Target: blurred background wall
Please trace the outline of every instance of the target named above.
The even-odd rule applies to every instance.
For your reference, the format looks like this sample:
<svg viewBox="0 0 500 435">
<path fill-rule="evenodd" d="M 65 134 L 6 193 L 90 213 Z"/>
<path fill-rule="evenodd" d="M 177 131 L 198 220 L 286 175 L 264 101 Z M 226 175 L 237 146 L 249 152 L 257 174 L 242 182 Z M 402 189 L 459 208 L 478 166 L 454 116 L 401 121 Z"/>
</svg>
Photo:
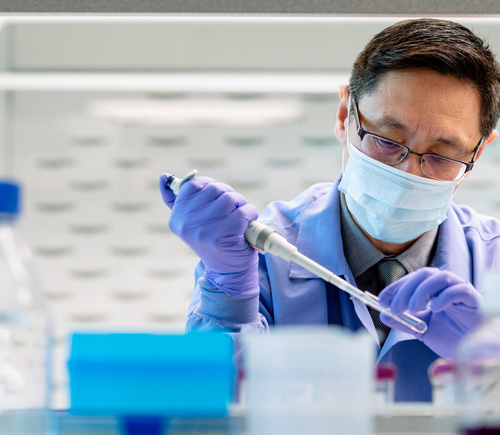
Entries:
<svg viewBox="0 0 500 435">
<path fill-rule="evenodd" d="M 403 17 L 287 16 L 132 15 L 120 16 L 74 15 L 50 16 L 2 15 L 0 21 L 0 174 L 18 179 L 24 187 L 24 212 L 20 226 L 37 257 L 43 290 L 49 300 L 54 326 L 54 408 L 67 408 L 67 334 L 74 330 L 181 330 L 194 283 L 193 270 L 198 258 L 168 230 L 169 213 L 158 192 L 158 177 L 163 171 L 182 176 L 191 169 L 230 184 L 261 210 L 272 200 L 290 200 L 312 183 L 336 180 L 343 150 L 333 134 L 340 82 L 347 82 L 353 58 L 376 32 Z M 500 217 L 500 146 L 495 143 L 487 148 L 471 176 L 463 183 L 454 200 L 471 206 L 480 212 Z M 488 39 L 495 53 L 500 50 L 500 17 L 454 17 Z"/>
</svg>

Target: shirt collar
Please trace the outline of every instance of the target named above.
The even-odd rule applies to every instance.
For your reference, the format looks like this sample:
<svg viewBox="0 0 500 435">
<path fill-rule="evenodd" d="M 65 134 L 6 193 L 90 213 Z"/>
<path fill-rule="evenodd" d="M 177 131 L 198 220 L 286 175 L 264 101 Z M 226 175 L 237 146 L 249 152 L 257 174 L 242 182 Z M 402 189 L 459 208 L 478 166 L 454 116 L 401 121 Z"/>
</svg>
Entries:
<svg viewBox="0 0 500 435">
<path fill-rule="evenodd" d="M 392 258 L 397 260 L 404 266 L 408 273 L 429 265 L 432 259 L 433 249 L 438 231 L 437 227 L 425 233 L 421 236 L 406 250 L 402 253 L 396 256 L 386 256 L 373 245 L 355 222 L 348 210 L 345 199 L 344 194 L 340 192 L 341 219 L 342 225 L 342 235 L 344 242 L 345 256 L 355 278 L 359 277 L 364 272 L 384 258 Z"/>
<path fill-rule="evenodd" d="M 404 266 L 408 273 L 418 270 L 420 268 L 428 266 L 431 262 L 434 253 L 434 249 L 439 227 L 435 227 L 422 235 L 405 251 L 396 257 L 395 258 Z"/>
<path fill-rule="evenodd" d="M 355 222 L 348 210 L 346 203 L 344 194 L 340 192 L 341 224 L 342 237 L 344 241 L 344 251 L 347 262 L 353 274 L 354 278 L 358 277 L 368 269 L 384 258 L 384 254 L 377 249 L 368 239 Z"/>
</svg>

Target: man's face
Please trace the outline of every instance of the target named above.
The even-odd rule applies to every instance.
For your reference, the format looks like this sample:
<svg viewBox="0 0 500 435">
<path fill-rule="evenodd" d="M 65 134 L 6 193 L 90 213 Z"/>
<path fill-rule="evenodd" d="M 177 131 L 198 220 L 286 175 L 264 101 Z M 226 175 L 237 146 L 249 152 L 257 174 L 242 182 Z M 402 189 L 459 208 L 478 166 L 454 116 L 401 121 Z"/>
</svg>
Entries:
<svg viewBox="0 0 500 435">
<path fill-rule="evenodd" d="M 466 162 L 472 158 L 473 152 L 481 137 L 480 130 L 480 99 L 478 91 L 470 85 L 450 76 L 445 76 L 433 71 L 424 69 L 405 70 L 389 72 L 381 80 L 376 91 L 372 94 L 362 96 L 358 103 L 361 124 L 366 130 L 405 145 L 417 153 L 434 153 Z M 419 176 L 426 177 L 420 169 L 420 157 L 410 154 L 406 159 L 399 163 L 396 168 Z M 344 168 L 349 156 L 345 131 L 348 125 L 345 118 L 342 129 L 337 128 L 337 137 L 345 145 Z M 352 120 L 349 124 L 349 139 L 354 146 L 359 145 L 360 139 L 356 132 L 355 124 Z"/>
</svg>

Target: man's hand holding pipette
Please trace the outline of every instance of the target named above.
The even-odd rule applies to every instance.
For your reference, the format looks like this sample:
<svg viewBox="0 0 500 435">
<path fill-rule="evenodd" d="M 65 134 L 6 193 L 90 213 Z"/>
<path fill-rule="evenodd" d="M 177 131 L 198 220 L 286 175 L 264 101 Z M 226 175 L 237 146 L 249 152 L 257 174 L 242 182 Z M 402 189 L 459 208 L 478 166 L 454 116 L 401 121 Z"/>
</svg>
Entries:
<svg viewBox="0 0 500 435">
<path fill-rule="evenodd" d="M 390 327 L 412 334 L 440 356 L 449 359 L 454 357 L 454 351 L 460 339 L 480 322 L 481 318 L 479 308 L 482 298 L 480 294 L 470 283 L 466 282 L 451 272 L 429 267 L 425 267 L 409 274 L 387 287 L 379 296 L 379 301 L 383 306 L 390 307 L 393 314 L 399 314 L 406 310 L 427 323 L 428 329 L 424 334 L 416 333 L 385 314 L 381 314 L 380 319 Z"/>
<path fill-rule="evenodd" d="M 240 299 L 252 298 L 259 294 L 257 256 L 252 247 L 263 253 L 268 252 L 289 262 L 293 261 L 328 282 L 347 292 L 369 306 L 394 317 L 390 310 L 380 305 L 377 297 L 362 291 L 309 258 L 298 252 L 297 248 L 269 227 L 257 221 L 257 210 L 246 202 L 245 198 L 235 192 L 231 187 L 206 177 L 202 177 L 192 180 L 198 171 L 194 170 L 182 179 L 164 173 L 160 178 L 160 188 L 164 202 L 173 209 L 170 219 L 170 229 L 177 235 L 197 254 L 206 266 L 204 277 L 213 285 L 233 297 Z M 427 328 L 425 322 L 407 312 L 396 315 L 397 320 L 413 330 L 423 334 Z M 185 187 L 180 188 L 189 180 Z"/>
<path fill-rule="evenodd" d="M 198 177 L 191 179 L 176 194 L 164 185 L 170 174 L 161 174 L 159 182 L 163 201 L 172 211 L 169 222 L 170 230 L 183 240 L 199 257 L 205 266 L 205 279 L 228 295 L 238 299 L 246 299 L 257 296 L 259 292 L 258 271 L 258 253 L 246 242 L 244 234 L 249 222 L 258 219 L 258 210 L 229 186 L 207 177 Z"/>
</svg>

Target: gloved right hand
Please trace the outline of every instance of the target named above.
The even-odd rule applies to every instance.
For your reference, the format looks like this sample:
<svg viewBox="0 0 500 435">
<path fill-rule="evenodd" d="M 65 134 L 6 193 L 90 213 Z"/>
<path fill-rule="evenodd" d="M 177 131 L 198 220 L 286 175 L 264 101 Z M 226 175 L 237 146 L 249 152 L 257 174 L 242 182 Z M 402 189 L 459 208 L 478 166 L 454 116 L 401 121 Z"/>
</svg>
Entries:
<svg viewBox="0 0 500 435">
<path fill-rule="evenodd" d="M 380 315 L 380 319 L 388 326 L 411 334 L 440 356 L 447 359 L 454 359 L 456 348 L 460 340 L 480 323 L 483 314 L 479 308 L 482 300 L 482 296 L 471 283 L 465 281 L 452 272 L 432 267 L 425 267 L 406 275 L 383 290 L 379 296 L 379 302 L 384 306 L 391 308 L 392 313 L 399 314 L 406 310 L 427 323 L 428 329 L 424 334 L 416 333 L 384 313 Z"/>
<path fill-rule="evenodd" d="M 185 182 L 176 197 L 170 189 L 165 187 L 165 181 L 171 174 L 161 174 L 159 181 L 160 189 L 164 203 L 172 210 L 169 222 L 170 230 L 183 240 L 199 257 L 205 265 L 205 278 L 212 284 L 234 298 L 245 299 L 259 295 L 258 268 L 258 254 L 245 240 L 244 233 L 250 221 L 258 219 L 258 210 L 229 186 L 207 177 L 195 177 Z"/>
</svg>

